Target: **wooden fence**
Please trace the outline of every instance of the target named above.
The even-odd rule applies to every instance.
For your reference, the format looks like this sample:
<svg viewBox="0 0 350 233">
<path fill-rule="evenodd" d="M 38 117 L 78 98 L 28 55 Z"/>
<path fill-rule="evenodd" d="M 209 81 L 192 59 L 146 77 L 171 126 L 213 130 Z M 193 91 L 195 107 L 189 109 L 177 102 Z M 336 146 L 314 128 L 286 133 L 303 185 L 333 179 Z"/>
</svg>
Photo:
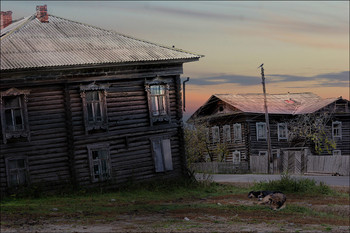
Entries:
<svg viewBox="0 0 350 233">
<path fill-rule="evenodd" d="M 319 173 L 338 173 L 341 175 L 350 176 L 350 157 L 349 155 L 329 156 L 318 156 L 310 155 L 312 156 L 308 156 L 307 165 L 307 172 L 310 173 L 316 172 Z"/>
<path fill-rule="evenodd" d="M 221 174 L 231 174 L 240 173 L 240 174 L 249 172 L 248 171 L 248 163 L 241 163 L 237 164 L 230 162 L 204 162 L 200 163 L 195 163 L 190 165 L 190 169 L 196 172 L 200 173 Z"/>
<path fill-rule="evenodd" d="M 278 174 L 285 172 L 292 174 L 317 173 L 332 174 L 337 173 L 341 175 L 350 175 L 350 155 L 332 156 L 333 155 L 325 156 L 312 155 L 309 149 L 305 148 L 287 148 L 285 149 L 281 149 L 281 153 L 277 156 L 273 156 L 273 163 L 270 164 L 271 169 L 271 173 Z M 253 173 L 260 173 L 267 174 L 267 155 L 262 156 L 250 156 L 250 171 Z"/>
</svg>

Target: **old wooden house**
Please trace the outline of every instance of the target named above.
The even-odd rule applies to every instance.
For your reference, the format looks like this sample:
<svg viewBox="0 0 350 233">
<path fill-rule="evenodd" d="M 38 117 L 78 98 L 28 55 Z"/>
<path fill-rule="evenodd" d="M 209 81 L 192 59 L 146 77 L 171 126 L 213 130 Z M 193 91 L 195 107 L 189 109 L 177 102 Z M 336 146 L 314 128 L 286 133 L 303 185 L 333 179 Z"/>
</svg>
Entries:
<svg viewBox="0 0 350 233">
<path fill-rule="evenodd" d="M 220 144 L 226 144 L 228 151 L 225 157 L 225 161 L 235 163 L 241 170 L 249 171 L 250 167 L 250 159 L 254 156 L 266 156 L 268 152 L 266 123 L 265 119 L 264 100 L 263 94 L 217 94 L 211 96 L 208 101 L 204 104 L 189 118 L 188 123 L 196 125 L 203 125 L 206 127 L 209 147 L 213 150 Z M 279 158 L 282 149 L 292 147 L 288 137 L 288 122 L 293 118 L 299 115 L 324 111 L 331 113 L 332 118 L 329 122 L 327 127 L 331 136 L 336 141 L 336 148 L 331 151 L 331 154 L 338 155 L 350 155 L 350 111 L 349 101 L 340 97 L 336 98 L 323 99 L 312 93 L 289 93 L 285 94 L 271 94 L 267 95 L 272 153 L 273 158 Z M 323 154 L 328 154 L 327 150 L 324 150 Z"/>
<path fill-rule="evenodd" d="M 180 76 L 183 72 L 183 63 L 199 60 L 199 55 L 133 38 L 125 35 L 48 14 L 46 6 L 38 6 L 35 14 L 11 23 L 1 31 L 1 77 L 0 81 L 1 95 L 1 132 L 0 183 L 2 193 L 22 185 L 36 185 L 48 189 L 61 187 L 67 184 L 87 187 L 104 186 L 114 187 L 123 182 L 130 180 L 145 180 L 155 178 L 169 178 L 182 176 L 185 171 L 185 161 L 183 155 L 183 137 L 181 83 Z"/>
</svg>

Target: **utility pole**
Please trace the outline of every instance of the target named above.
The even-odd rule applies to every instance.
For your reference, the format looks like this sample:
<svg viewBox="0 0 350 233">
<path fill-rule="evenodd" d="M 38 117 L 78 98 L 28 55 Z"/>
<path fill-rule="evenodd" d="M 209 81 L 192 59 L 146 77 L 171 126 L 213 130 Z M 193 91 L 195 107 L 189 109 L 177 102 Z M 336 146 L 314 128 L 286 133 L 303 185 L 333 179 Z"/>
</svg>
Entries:
<svg viewBox="0 0 350 233">
<path fill-rule="evenodd" d="M 268 156 L 267 163 L 268 161 L 267 168 L 268 169 L 267 173 L 270 174 L 270 162 L 272 158 L 271 140 L 270 135 L 270 131 L 269 118 L 268 111 L 266 94 L 265 81 L 263 64 L 262 64 L 258 67 L 261 68 L 262 83 L 263 87 L 264 100 L 265 118 L 266 123 L 266 127 L 268 150 Z"/>
</svg>

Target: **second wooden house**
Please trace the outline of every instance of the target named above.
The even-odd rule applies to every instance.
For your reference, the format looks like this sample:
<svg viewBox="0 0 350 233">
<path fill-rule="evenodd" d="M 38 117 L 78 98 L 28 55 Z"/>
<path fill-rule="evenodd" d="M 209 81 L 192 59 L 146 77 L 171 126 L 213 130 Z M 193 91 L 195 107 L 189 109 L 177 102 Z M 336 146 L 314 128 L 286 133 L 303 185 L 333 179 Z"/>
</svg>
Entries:
<svg viewBox="0 0 350 233">
<path fill-rule="evenodd" d="M 216 160 L 221 159 L 227 162 L 231 162 L 237 165 L 242 173 L 250 171 L 250 159 L 256 156 L 266 156 L 268 152 L 266 124 L 265 120 L 264 99 L 263 94 L 215 94 L 192 115 L 187 122 L 195 126 L 200 125 L 206 127 L 207 135 L 207 140 L 210 151 L 213 151 L 221 144 L 226 145 L 227 151 L 223 158 L 218 158 L 218 155 L 213 152 Z M 335 140 L 337 147 L 329 152 L 335 155 L 350 155 L 350 111 L 349 101 L 340 97 L 336 98 L 323 99 L 312 93 L 287 93 L 285 94 L 268 94 L 267 97 L 271 137 L 272 155 L 275 159 L 280 156 L 281 149 L 291 147 L 292 145 L 288 137 L 289 121 L 299 115 L 320 112 L 327 112 L 331 114 L 331 118 L 327 125 L 329 136 Z M 326 149 L 322 154 L 327 154 Z"/>
</svg>

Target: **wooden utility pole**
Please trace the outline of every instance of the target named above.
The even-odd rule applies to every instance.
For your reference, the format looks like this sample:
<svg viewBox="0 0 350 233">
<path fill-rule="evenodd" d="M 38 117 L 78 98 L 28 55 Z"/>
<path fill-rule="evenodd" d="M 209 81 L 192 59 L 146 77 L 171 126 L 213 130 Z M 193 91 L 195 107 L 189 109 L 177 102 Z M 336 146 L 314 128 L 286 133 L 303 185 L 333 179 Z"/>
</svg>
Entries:
<svg viewBox="0 0 350 233">
<path fill-rule="evenodd" d="M 263 64 L 260 65 L 261 70 L 262 80 L 263 89 L 264 99 L 265 119 L 266 123 L 266 127 L 268 150 L 268 156 L 267 163 L 268 161 L 267 168 L 267 173 L 270 174 L 270 164 L 272 157 L 272 151 L 271 144 L 270 131 L 269 118 L 268 111 L 266 94 L 265 81 Z"/>
</svg>

